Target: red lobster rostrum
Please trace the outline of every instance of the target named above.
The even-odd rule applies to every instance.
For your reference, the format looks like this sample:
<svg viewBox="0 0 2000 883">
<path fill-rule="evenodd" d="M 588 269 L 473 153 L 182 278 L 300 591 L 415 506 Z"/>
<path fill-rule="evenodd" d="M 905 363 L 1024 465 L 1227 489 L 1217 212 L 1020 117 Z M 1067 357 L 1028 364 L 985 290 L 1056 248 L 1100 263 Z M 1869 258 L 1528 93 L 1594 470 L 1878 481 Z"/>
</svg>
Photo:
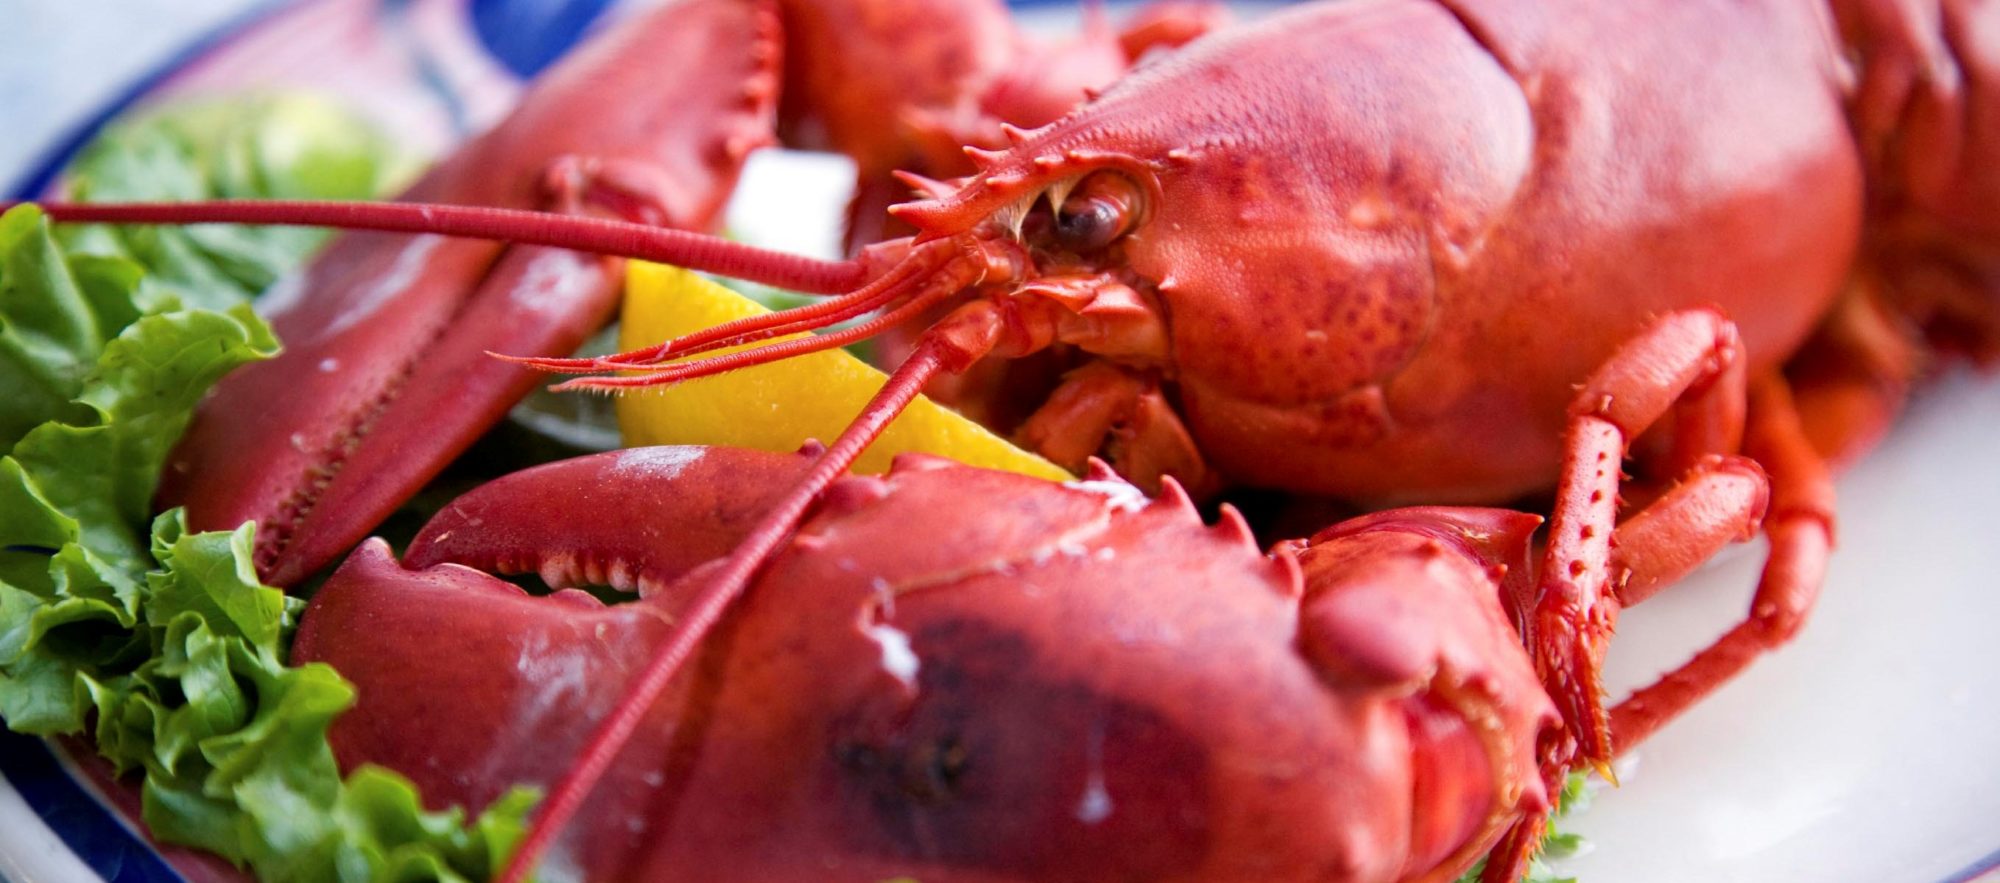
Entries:
<svg viewBox="0 0 2000 883">
<path fill-rule="evenodd" d="M 1729 326 L 1712 312 L 1671 315 L 1623 350 L 1584 391 L 1564 470 L 1592 480 L 1560 499 L 1541 567 L 1529 560 L 1539 517 L 1505 509 L 1416 507 L 1363 516 L 1260 555 L 1245 523 L 1229 508 L 1209 527 L 1171 478 L 1154 502 L 1098 464 L 1087 480 L 1064 485 L 907 454 L 887 476 L 838 479 L 670 684 L 608 748 L 592 730 L 627 710 L 622 699 L 705 595 L 712 576 L 794 489 L 821 450 L 786 455 L 718 448 L 639 448 L 551 464 L 490 482 L 447 507 L 414 540 L 400 567 L 380 539 L 367 542 L 319 591 L 303 619 L 294 656 L 330 663 L 358 684 L 359 702 L 331 734 L 343 764 L 382 763 L 413 775 L 429 799 L 484 805 L 513 784 L 567 781 L 575 756 L 601 758 L 609 773 L 548 865 L 595 879 L 1392 881 L 1454 879 L 1512 827 L 1542 816 L 1548 805 L 1536 737 L 1556 719 L 1514 625 L 1535 594 L 1586 571 L 1619 575 L 1632 602 L 1730 542 L 1751 536 L 1768 498 L 1763 471 L 1747 458 L 1713 457 L 1613 533 L 1619 457 L 1606 458 L 1595 423 L 1621 438 L 1650 424 L 1683 388 L 1697 409 L 1711 388 L 1743 383 L 1739 360 L 1713 358 Z M 539 598 L 478 571 L 537 572 L 553 587 L 614 583 L 640 600 L 609 606 L 574 588 Z M 1664 398 L 1642 388 L 1609 420 L 1588 402 L 1675 377 Z M 1657 722 L 1659 707 L 1622 709 L 1617 721 L 1643 729 Z M 1774 433 L 1802 445 L 1796 426 L 1753 426 L 1753 437 Z M 561 818 L 562 784 L 539 822 Z M 451 720 L 411 733 L 410 720 Z"/>
<path fill-rule="evenodd" d="M 50 207 L 58 219 L 309 223 L 498 239 L 658 259 L 835 297 L 614 357 L 524 360 L 543 369 L 620 372 L 567 385 L 602 390 L 675 382 L 852 341 L 942 310 L 874 401 L 716 565 L 628 694 L 545 811 L 543 831 L 560 825 L 673 674 L 864 444 L 929 381 L 993 356 L 1054 355 L 1067 371 L 1050 389 L 1012 378 L 976 389 L 1042 398 L 1017 435 L 1075 467 L 1095 452 L 1140 484 L 1255 485 L 1376 502 L 1499 500 L 1555 485 L 1559 509 L 1594 513 L 1577 535 L 1555 528 L 1551 548 L 1587 544 L 1601 555 L 1570 554 L 1519 622 L 1566 727 L 1541 747 L 1544 769 L 1610 758 L 1617 718 L 1602 707 L 1595 667 L 1624 592 L 1600 566 L 1618 497 L 1606 484 L 1629 436 L 1689 382 L 1694 402 L 1639 446 L 1646 475 L 1671 479 L 1739 446 L 1747 396 L 1750 426 L 1804 427 L 1761 435 L 1775 503 L 1764 523 L 1775 553 L 1747 620 L 1633 706 L 1666 714 L 1795 631 L 1810 606 L 1832 537 L 1832 511 L 1820 454 L 1851 456 L 1883 429 L 1928 342 L 1989 354 L 2000 337 L 2000 117 L 1990 96 L 2000 73 L 1994 9 L 1975 0 L 1554 3 L 1507 0 L 1356 0 L 1301 6 L 1158 55 L 1056 121 L 968 154 L 977 170 L 963 181 L 908 177 L 923 198 L 890 210 L 916 234 L 867 247 L 852 261 L 815 261 L 620 221 L 450 206 L 266 204 Z M 1571 387 L 1655 316 L 1710 304 L 1738 324 L 1700 323 L 1670 351 L 1703 358 L 1639 361 L 1581 400 Z M 333 536 L 333 521 L 371 522 L 314 488 L 324 476 L 293 466 L 293 485 L 258 492 L 287 500 L 301 487 Z M 586 205 L 619 207 L 647 190 L 616 174 L 573 177 Z M 1644 554 L 1687 563 L 1704 547 L 1668 529 Z M 804 339 L 773 340 L 874 313 L 857 327 Z M 309 464 L 351 458 L 345 429 L 334 452 L 308 451 Z"/>
</svg>

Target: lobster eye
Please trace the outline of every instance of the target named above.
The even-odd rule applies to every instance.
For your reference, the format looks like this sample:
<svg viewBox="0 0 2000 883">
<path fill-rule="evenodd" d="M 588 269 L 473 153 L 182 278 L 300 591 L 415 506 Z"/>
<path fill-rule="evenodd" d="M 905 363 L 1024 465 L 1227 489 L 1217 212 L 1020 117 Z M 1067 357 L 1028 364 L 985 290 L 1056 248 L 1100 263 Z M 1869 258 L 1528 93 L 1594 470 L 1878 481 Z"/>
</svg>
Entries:
<svg viewBox="0 0 2000 883">
<path fill-rule="evenodd" d="M 1099 171 L 1085 176 L 1066 197 L 1055 214 L 1053 234 L 1057 243 L 1067 250 L 1080 254 L 1100 250 L 1126 234 L 1136 225 L 1140 211 L 1140 187 L 1127 176 L 1115 172 Z"/>
</svg>

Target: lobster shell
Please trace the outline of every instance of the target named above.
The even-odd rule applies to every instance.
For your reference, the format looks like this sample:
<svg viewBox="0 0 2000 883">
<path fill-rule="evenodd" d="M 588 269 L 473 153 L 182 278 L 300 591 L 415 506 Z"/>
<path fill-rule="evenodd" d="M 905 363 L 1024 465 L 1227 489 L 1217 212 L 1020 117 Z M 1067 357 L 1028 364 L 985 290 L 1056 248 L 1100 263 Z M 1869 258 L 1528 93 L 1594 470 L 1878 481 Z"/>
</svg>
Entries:
<svg viewBox="0 0 2000 883">
<path fill-rule="evenodd" d="M 1295 561 L 1258 554 L 1236 520 L 1204 527 L 1183 496 L 1150 504 L 1116 479 L 1066 486 L 907 455 L 887 477 L 843 479 L 656 705 L 554 860 L 598 879 L 867 880 L 1387 880 L 1425 878 L 1469 864 L 1509 821 L 1547 806 L 1531 757 L 1533 737 L 1552 715 L 1479 558 L 1413 535 L 1371 532 L 1350 551 Z M 635 449 L 541 467 L 494 482 L 455 503 L 413 545 L 406 571 L 378 540 L 366 544 L 322 589 L 303 620 L 294 657 L 331 663 L 358 685 L 359 705 L 336 722 L 331 736 L 342 763 L 383 762 L 414 777 L 428 802 L 483 804 L 513 782 L 548 783 L 561 771 L 667 630 L 702 557 L 728 551 L 716 524 L 735 524 L 803 469 L 804 458 L 717 449 Z M 609 608 L 575 590 L 538 598 L 449 561 L 494 566 L 500 545 L 520 552 L 511 568 L 538 568 L 567 585 L 583 572 L 566 541 L 609 522 L 655 539 L 621 569 L 650 594 Z M 548 520 L 539 501 L 575 499 L 615 479 L 656 505 L 597 510 L 598 526 Z M 1534 517 L 1498 512 L 1486 526 L 1509 528 L 1524 559 Z M 1353 630 L 1371 623 L 1401 638 L 1389 653 Z M 1470 721 L 1464 697 L 1433 692 L 1433 682 L 1482 695 Z"/>
<path fill-rule="evenodd" d="M 1171 339 L 1160 361 L 1121 360 L 1162 374 L 1198 450 L 1227 482 L 1376 502 L 1500 501 L 1547 487 L 1559 455 L 1557 432 L 1574 385 L 1655 314 L 1713 304 L 1741 326 L 1755 374 L 1778 366 L 1810 333 L 1849 276 L 1861 235 L 1862 163 L 1848 127 L 1831 34 L 1809 4 L 1684 2 L 1593 4 L 1360 0 L 1299 6 L 1195 42 L 1123 78 L 1091 102 L 1005 151 L 982 154 L 982 173 L 951 193 L 894 209 L 930 239 L 962 234 L 1096 170 L 1130 175 L 1147 197 L 1137 225 L 1101 258 L 1107 275 L 1130 273 L 1154 297 Z M 1702 65 L 1684 63 L 1690 47 L 1701 47 Z"/>
</svg>

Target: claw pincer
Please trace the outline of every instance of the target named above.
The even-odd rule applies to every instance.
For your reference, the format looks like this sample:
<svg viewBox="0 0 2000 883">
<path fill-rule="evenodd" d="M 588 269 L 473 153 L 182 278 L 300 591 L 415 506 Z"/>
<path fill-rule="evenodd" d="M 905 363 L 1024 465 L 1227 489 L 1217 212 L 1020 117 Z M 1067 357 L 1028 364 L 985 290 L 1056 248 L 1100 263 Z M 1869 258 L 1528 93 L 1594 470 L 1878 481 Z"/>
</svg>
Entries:
<svg viewBox="0 0 2000 883">
<path fill-rule="evenodd" d="M 1540 519 L 1510 512 L 1453 519 L 1421 510 L 1328 535 L 1301 553 L 1259 554 L 1233 517 L 1205 526 L 1181 493 L 1151 503 L 1108 474 L 1067 486 L 910 455 L 885 477 L 842 479 L 660 698 L 556 853 L 591 879 L 867 880 L 1404 880 L 1470 865 L 1509 824 L 1548 806 L 1532 750 L 1552 714 L 1490 576 L 1526 564 L 1527 536 Z M 308 610 L 294 655 L 332 663 L 358 686 L 359 702 L 331 736 L 342 763 L 381 762 L 414 776 L 428 801 L 483 804 L 518 782 L 546 786 L 565 768 L 670 627 L 678 604 L 763 505 L 805 469 L 806 458 L 721 449 L 659 448 L 598 455 L 511 476 L 460 499 L 416 541 L 402 566 L 376 541 L 363 546 L 327 583 Z M 458 563 L 540 571 L 561 592 L 538 598 Z M 615 573 L 639 598 L 609 606 L 573 588 Z M 594 523 L 540 518 L 550 502 L 593 498 Z"/>
<path fill-rule="evenodd" d="M 198 529 L 230 529 L 250 519 L 259 522 L 258 569 L 267 582 L 287 586 L 341 555 L 486 430 L 537 383 L 536 375 L 485 354 L 568 355 L 612 316 L 620 289 L 622 261 L 561 250 L 440 237 L 350 233 L 335 240 L 301 277 L 265 298 L 284 351 L 278 358 L 230 374 L 199 412 L 162 478 L 161 505 L 185 505 Z M 537 82 L 510 117 L 436 167 L 403 196 L 406 200 L 604 213 L 692 230 L 711 229 L 750 149 L 769 142 L 776 101 L 776 14 L 765 4 L 743 0 L 680 0 L 587 44 Z"/>
<path fill-rule="evenodd" d="M 1538 839 L 1552 787 L 1577 764 L 1602 765 L 1722 682 L 1797 620 L 1769 612 L 1804 610 L 1828 542 L 1823 473 L 1787 464 L 1772 480 L 1752 461 L 1702 450 L 1743 433 L 1766 463 L 1813 458 L 1773 379 L 1746 393 L 1739 336 L 1716 312 L 1699 310 L 1666 315 L 1612 356 L 1577 396 L 1547 548 L 1530 560 L 1538 516 L 1500 510 L 1426 506 L 1363 516 L 1260 556 L 1244 520 L 1229 508 L 1208 527 L 1173 480 L 1153 502 L 1096 463 L 1087 481 L 1062 485 L 911 454 L 884 477 L 816 480 L 855 438 L 789 458 L 718 449 L 639 449 L 543 467 L 496 482 L 456 503 L 413 544 L 406 571 L 373 542 L 330 579 L 306 614 L 297 655 L 334 664 L 359 685 L 359 708 L 332 735 L 343 763 L 383 762 L 411 774 L 434 800 L 481 800 L 518 781 L 554 789 L 512 869 L 530 868 L 568 830 L 570 861 L 601 877 L 664 876 L 723 866 L 745 879 L 876 878 L 1424 880 L 1459 873 L 1491 849 L 1488 880 L 1517 879 Z M 1605 707 L 1597 672 L 1616 613 L 1729 543 L 1754 535 L 1761 521 L 1775 542 L 1749 618 L 1707 651 L 1615 707 Z M 1665 415 L 1702 445 L 1661 455 L 1682 477 L 1616 523 L 1626 439 Z M 453 562 L 539 573 L 560 592 L 536 599 Z M 606 608 L 574 586 L 596 582 L 640 589 L 639 601 Z M 478 732 L 434 738 L 405 725 L 441 711 Z M 431 636 L 443 628 L 472 649 L 437 657 Z M 565 824 L 573 817 L 617 819 L 625 833 Z M 1761 405 L 1746 427 L 1746 395 Z"/>
</svg>

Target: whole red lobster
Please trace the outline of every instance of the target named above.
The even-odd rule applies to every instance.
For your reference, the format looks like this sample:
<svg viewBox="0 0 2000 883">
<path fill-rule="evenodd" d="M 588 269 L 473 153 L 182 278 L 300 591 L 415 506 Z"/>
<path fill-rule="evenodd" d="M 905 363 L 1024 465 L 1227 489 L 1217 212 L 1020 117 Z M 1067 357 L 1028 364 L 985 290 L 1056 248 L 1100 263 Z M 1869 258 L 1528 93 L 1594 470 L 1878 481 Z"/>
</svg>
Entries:
<svg viewBox="0 0 2000 883">
<path fill-rule="evenodd" d="M 343 764 L 382 763 L 415 776 L 428 799 L 482 806 L 514 784 L 567 782 L 577 755 L 602 758 L 609 773 L 554 862 L 593 879 L 876 880 L 1452 880 L 1516 825 L 1530 826 L 1549 806 L 1536 738 L 1556 720 L 1513 625 L 1545 593 L 1585 570 L 1621 574 L 1631 602 L 1730 542 L 1752 536 L 1767 501 L 1763 471 L 1745 458 L 1708 457 L 1673 491 L 1618 528 L 1591 494 L 1564 494 L 1541 567 L 1530 561 L 1537 516 L 1501 509 L 1414 507 L 1357 518 L 1261 555 L 1233 509 L 1207 528 L 1172 480 L 1154 503 L 1104 468 L 1068 486 L 909 455 L 887 477 L 839 479 L 671 684 L 608 752 L 591 730 L 628 709 L 622 697 L 701 600 L 709 579 L 817 458 L 724 449 L 650 447 L 561 462 L 498 479 L 451 504 L 417 536 L 399 567 L 380 540 L 369 541 L 322 587 L 304 616 L 294 655 L 331 664 L 358 684 L 360 701 L 331 734 Z M 1740 371 L 1708 358 L 1729 327 L 1711 312 L 1671 316 L 1621 352 L 1584 393 L 1564 467 L 1615 496 L 1619 470 L 1604 469 L 1596 422 L 1634 433 L 1659 414 L 1630 409 L 1600 415 L 1593 403 L 1648 367 L 1679 377 L 1676 389 L 1743 383 Z M 473 569 L 538 573 L 553 587 L 614 583 L 641 600 L 609 607 L 573 588 L 540 599 Z M 1621 709 L 1620 727 L 1656 724 L 1659 708 Z M 1519 856 L 1501 855 L 1491 876 L 1504 879 Z M 558 784 L 544 826 L 570 793 Z"/>
<path fill-rule="evenodd" d="M 1257 483 L 1371 499 L 1491 499 L 1546 485 L 1555 477 L 1555 430 L 1575 380 L 1653 312 L 1717 302 L 1742 323 L 1759 409 L 1788 414 L 1791 397 L 1776 372 L 1826 320 L 1792 367 L 1806 424 L 1821 451 L 1852 452 L 1881 429 L 1912 369 L 1912 325 L 1945 342 L 1991 347 L 1995 229 L 1994 115 L 1978 101 L 1994 81 L 1989 15 L 1977 3 L 1657 3 L 1571 9 L 1545 4 L 1364 0 L 1299 9 L 1197 42 L 1135 72 L 1077 111 L 999 151 L 972 154 L 981 170 L 960 185 L 914 180 L 932 198 L 896 209 L 920 234 L 839 263 L 817 263 L 618 224 L 438 207 L 213 206 L 57 208 L 59 218 L 308 222 L 495 237 L 648 256 L 842 297 L 620 356 L 540 366 L 643 373 L 572 382 L 593 389 L 670 382 L 851 340 L 949 303 L 959 305 L 921 338 L 886 392 L 723 568 L 684 634 L 717 615 L 851 455 L 929 378 L 984 358 L 1059 348 L 1081 361 L 1022 430 L 1044 450 L 1070 462 L 1101 445 L 1127 475 Z M 1683 673 L 1708 685 L 1798 627 L 1831 538 L 1831 514 L 1813 457 L 1800 445 L 1772 460 L 1780 504 L 1767 525 L 1780 556 L 1747 621 Z M 1587 653 L 1560 693 L 1584 758 L 1602 761 L 1611 749 Z M 1678 422 L 1649 457 L 1669 476 L 1704 451 L 1732 449 L 1741 424 L 1726 418 Z M 1584 633 L 1609 628 L 1616 606 L 1585 603 L 1603 589 L 1581 584 L 1537 615 Z M 862 328 L 725 356 L 664 363 L 880 310 Z M 657 666 L 670 673 L 689 643 L 675 641 Z M 1625 396 L 1641 396 L 1657 378 L 1630 378 Z"/>
</svg>

